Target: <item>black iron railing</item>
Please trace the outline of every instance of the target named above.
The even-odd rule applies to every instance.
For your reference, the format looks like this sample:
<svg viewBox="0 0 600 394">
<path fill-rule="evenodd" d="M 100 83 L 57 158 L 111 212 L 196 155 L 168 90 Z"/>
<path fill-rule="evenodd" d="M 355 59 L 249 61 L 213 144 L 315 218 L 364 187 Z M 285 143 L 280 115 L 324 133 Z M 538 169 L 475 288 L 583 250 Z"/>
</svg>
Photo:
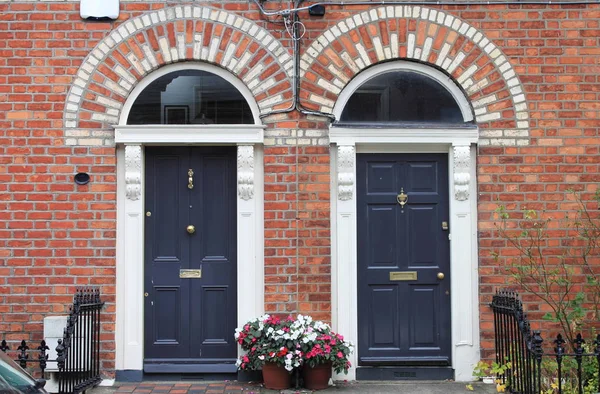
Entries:
<svg viewBox="0 0 600 394">
<path fill-rule="evenodd" d="M 98 289 L 80 289 L 75 295 L 73 305 L 70 312 L 62 341 L 59 340 L 57 348 L 57 363 L 59 371 L 59 393 L 80 393 L 97 385 L 101 381 L 100 372 L 100 312 L 103 305 Z"/>
<path fill-rule="evenodd" d="M 538 394 L 550 390 L 559 394 L 563 394 L 563 386 L 568 386 L 580 394 L 584 394 L 584 387 L 592 385 L 600 392 L 600 334 L 591 342 L 590 351 L 586 352 L 584 345 L 585 341 L 579 333 L 572 343 L 573 353 L 567 353 L 565 346 L 566 342 L 560 334 L 554 339 L 553 353 L 545 353 L 543 347 L 543 340 L 540 331 L 532 331 L 521 301 L 516 293 L 512 292 L 501 291 L 494 296 L 491 304 L 494 314 L 496 361 L 500 366 L 509 366 L 503 375 L 498 376 L 512 393 L 529 394 Z M 598 381 L 594 381 L 593 374 L 584 373 L 584 364 L 588 365 L 594 363 L 594 367 L 597 372 Z M 574 367 L 575 371 L 565 371 L 565 361 Z"/>
<path fill-rule="evenodd" d="M 48 357 L 47 351 L 49 349 L 44 340 L 41 341 L 40 346 L 37 347 L 37 356 L 30 358 L 31 353 L 35 351 L 34 349 L 30 349 L 25 340 L 22 340 L 20 344 L 17 348 L 17 352 L 14 359 L 18 362 L 20 366 L 24 369 L 26 368 L 28 363 L 39 363 L 39 367 L 41 371 L 42 377 L 44 374 L 44 372 L 47 366 Z M 0 351 L 7 353 L 10 351 L 10 345 L 9 347 L 5 339 L 0 342 Z"/>
<path fill-rule="evenodd" d="M 30 349 L 25 340 L 21 341 L 14 358 L 22 368 L 26 368 L 28 363 L 38 363 L 43 377 L 47 367 L 47 363 L 55 361 L 58 369 L 57 374 L 59 394 L 77 394 L 96 386 L 101 381 L 100 372 L 100 312 L 104 304 L 100 298 L 99 289 L 82 288 L 77 290 L 71 307 L 62 339 L 58 339 L 58 344 L 56 348 L 57 356 L 56 360 L 50 360 L 47 352 L 49 349 L 44 340 L 36 349 Z M 6 353 L 10 352 L 10 348 L 4 339 L 0 344 L 0 350 Z"/>
</svg>

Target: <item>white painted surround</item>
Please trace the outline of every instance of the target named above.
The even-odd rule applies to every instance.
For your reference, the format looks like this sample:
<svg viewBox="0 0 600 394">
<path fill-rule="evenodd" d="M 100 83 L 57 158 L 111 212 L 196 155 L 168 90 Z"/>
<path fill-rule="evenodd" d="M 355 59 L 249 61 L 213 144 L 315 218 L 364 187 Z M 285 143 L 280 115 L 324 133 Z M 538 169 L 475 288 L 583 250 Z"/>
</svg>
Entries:
<svg viewBox="0 0 600 394">
<path fill-rule="evenodd" d="M 452 129 L 352 128 L 330 127 L 330 142 L 335 145 L 332 149 L 331 171 L 332 175 L 331 204 L 332 239 L 332 321 L 334 328 L 356 344 L 358 336 L 357 305 L 357 256 L 356 159 L 356 153 L 447 153 L 449 162 L 450 217 L 450 252 L 451 298 L 452 363 L 457 381 L 472 381 L 473 366 L 480 359 L 477 233 L 476 144 L 478 140 L 478 131 L 476 127 L 469 129 Z M 352 94 L 368 80 L 383 73 L 395 70 L 408 70 L 424 74 L 437 80 L 452 94 L 461 109 L 465 122 L 473 120 L 473 112 L 467 99 L 458 87 L 448 76 L 437 70 L 422 64 L 398 61 L 374 66 L 357 75 L 342 91 L 334 108 L 334 115 L 339 119 L 346 103 Z M 340 375 L 339 379 L 356 379 L 357 350 L 351 361 L 353 366 L 347 375 Z"/>
<path fill-rule="evenodd" d="M 115 141 L 117 145 L 117 212 L 116 299 L 116 371 L 139 371 L 143 370 L 144 331 L 144 145 L 238 145 L 237 166 L 238 191 L 237 196 L 237 319 L 238 325 L 264 312 L 264 251 L 263 244 L 264 230 L 263 207 L 263 128 L 259 116 L 259 109 L 249 89 L 238 79 L 223 69 L 203 63 L 180 63 L 163 67 L 149 75 L 136 86 L 125 104 L 115 129 Z M 210 72 L 223 78 L 237 88 L 247 101 L 253 113 L 255 125 L 138 125 L 132 126 L 126 124 L 132 106 L 139 94 L 154 80 L 172 71 L 195 69 Z"/>
</svg>

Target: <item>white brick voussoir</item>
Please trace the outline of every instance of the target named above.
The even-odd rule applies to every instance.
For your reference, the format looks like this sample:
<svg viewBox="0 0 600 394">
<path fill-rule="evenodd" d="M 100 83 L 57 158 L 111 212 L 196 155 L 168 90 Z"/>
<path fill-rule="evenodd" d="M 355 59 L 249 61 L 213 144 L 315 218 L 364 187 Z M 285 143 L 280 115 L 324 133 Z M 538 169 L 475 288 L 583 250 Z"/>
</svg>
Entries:
<svg viewBox="0 0 600 394">
<path fill-rule="evenodd" d="M 172 7 L 144 14 L 127 21 L 98 43 L 81 65 L 76 78 L 67 95 L 64 114 L 66 129 L 79 129 L 79 114 L 82 110 L 81 106 L 93 76 L 98 72 L 98 68 L 110 58 L 118 45 L 129 40 L 138 33 L 172 21 L 190 19 L 195 22 L 199 20 L 225 25 L 250 37 L 275 59 L 291 81 L 293 71 L 288 50 L 266 30 L 258 26 L 255 22 L 224 10 L 218 10 L 210 7 L 185 5 Z M 215 36 L 206 48 L 203 44 L 202 32 L 197 32 L 191 43 L 186 43 L 183 35 L 178 34 L 175 46 L 171 47 L 169 40 L 163 37 L 158 38 L 159 52 L 166 64 L 184 60 L 187 48 L 191 48 L 193 60 L 215 62 L 220 41 Z M 111 69 L 120 77 L 120 81 L 113 81 L 109 78 L 104 78 L 106 87 L 124 98 L 129 95 L 138 82 L 137 78 L 128 70 L 119 64 Z M 144 53 L 145 59 L 140 59 L 131 53 L 127 58 L 135 72 L 143 77 L 161 66 L 158 62 L 156 55 L 147 43 L 137 43 Z M 107 124 L 114 123 L 118 120 L 122 105 L 94 91 L 94 102 L 109 108 L 110 112 L 92 112 L 91 119 Z M 219 65 L 233 72 L 238 72 L 251 60 L 248 51 L 239 59 L 234 56 L 237 46 L 229 44 Z M 260 84 L 255 82 L 250 89 L 255 96 L 269 87 L 273 81 L 269 80 Z M 326 37 L 333 39 L 341 34 L 337 27 L 334 31 L 329 31 Z M 271 99 L 262 101 L 261 109 L 272 106 Z M 259 77 L 255 73 L 258 68 L 254 68 L 251 78 L 245 77 L 248 82 Z M 80 138 L 68 140 L 73 145 L 85 142 Z M 89 139 L 84 145 L 91 144 Z"/>
</svg>

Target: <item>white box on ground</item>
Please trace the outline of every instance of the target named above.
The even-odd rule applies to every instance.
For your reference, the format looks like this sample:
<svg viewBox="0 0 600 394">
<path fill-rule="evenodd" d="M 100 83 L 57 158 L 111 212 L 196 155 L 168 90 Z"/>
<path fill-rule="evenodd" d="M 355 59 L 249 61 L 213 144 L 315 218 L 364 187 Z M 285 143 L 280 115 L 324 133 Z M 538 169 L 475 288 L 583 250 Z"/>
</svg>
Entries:
<svg viewBox="0 0 600 394">
<path fill-rule="evenodd" d="M 80 14 L 83 19 L 117 19 L 119 15 L 119 0 L 80 0 Z"/>
<path fill-rule="evenodd" d="M 56 360 L 57 357 L 56 348 L 58 344 L 58 339 L 62 339 L 67 322 L 68 316 L 50 316 L 44 318 L 44 333 L 43 337 L 46 341 L 46 343 L 49 348 L 48 354 L 49 356 L 49 360 Z M 47 372 L 57 371 L 58 369 L 55 361 L 49 361 L 47 364 Z"/>
<path fill-rule="evenodd" d="M 44 319 L 44 338 L 49 349 L 48 352 L 48 360 L 57 360 L 57 355 L 56 348 L 58 345 L 58 340 L 63 339 L 64 331 L 68 320 L 68 316 L 50 316 L 45 318 Z M 58 383 L 56 374 L 58 370 L 56 361 L 47 361 L 46 375 L 47 381 L 45 388 L 49 393 L 58 393 Z M 77 328 L 77 324 L 72 339 L 72 341 L 78 339 L 81 344 L 83 337 L 88 330 L 87 324 L 91 324 L 90 318 L 80 320 L 81 327 L 80 328 L 82 336 L 76 338 Z M 80 347 L 81 350 L 80 354 L 84 359 L 88 359 L 89 349 L 84 349 Z"/>
<path fill-rule="evenodd" d="M 56 360 L 57 356 L 56 348 L 58 344 L 58 339 L 62 339 L 67 322 L 68 316 L 50 316 L 44 318 L 44 333 L 43 337 L 46 341 L 46 343 L 49 348 L 48 355 L 49 355 L 48 360 Z M 58 369 L 56 361 L 48 361 L 46 370 L 47 374 L 47 380 L 45 388 L 49 393 L 59 393 L 56 373 Z"/>
</svg>

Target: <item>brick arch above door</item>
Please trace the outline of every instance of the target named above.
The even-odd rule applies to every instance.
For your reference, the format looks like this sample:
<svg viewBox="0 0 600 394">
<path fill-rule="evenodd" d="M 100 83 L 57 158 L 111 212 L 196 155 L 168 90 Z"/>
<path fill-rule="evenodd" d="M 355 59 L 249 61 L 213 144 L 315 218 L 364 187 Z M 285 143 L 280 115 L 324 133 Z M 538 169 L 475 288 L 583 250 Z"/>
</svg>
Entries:
<svg viewBox="0 0 600 394">
<path fill-rule="evenodd" d="M 226 11 L 208 7 L 192 6 L 177 6 L 143 14 L 126 21 L 100 41 L 80 66 L 68 95 L 64 115 L 67 144 L 76 145 L 80 140 L 93 135 L 85 133 L 91 129 L 108 129 L 117 122 L 125 101 L 138 82 L 153 71 L 167 64 L 189 61 L 201 61 L 219 66 L 234 74 L 248 87 L 257 103 L 261 113 L 289 106 L 292 99 L 291 76 L 294 62 L 287 49 L 265 29 L 250 20 Z"/>
<path fill-rule="evenodd" d="M 470 100 L 480 132 L 479 145 L 529 145 L 529 117 L 524 88 L 510 62 L 500 49 L 478 29 L 448 13 L 424 7 L 407 6 L 384 6 L 355 14 L 339 22 L 320 35 L 306 50 L 301 59 L 302 88 L 305 92 L 304 105 L 308 108 L 330 113 L 344 87 L 361 71 L 377 63 L 400 59 L 413 60 L 436 67 L 454 79 Z"/>
</svg>

